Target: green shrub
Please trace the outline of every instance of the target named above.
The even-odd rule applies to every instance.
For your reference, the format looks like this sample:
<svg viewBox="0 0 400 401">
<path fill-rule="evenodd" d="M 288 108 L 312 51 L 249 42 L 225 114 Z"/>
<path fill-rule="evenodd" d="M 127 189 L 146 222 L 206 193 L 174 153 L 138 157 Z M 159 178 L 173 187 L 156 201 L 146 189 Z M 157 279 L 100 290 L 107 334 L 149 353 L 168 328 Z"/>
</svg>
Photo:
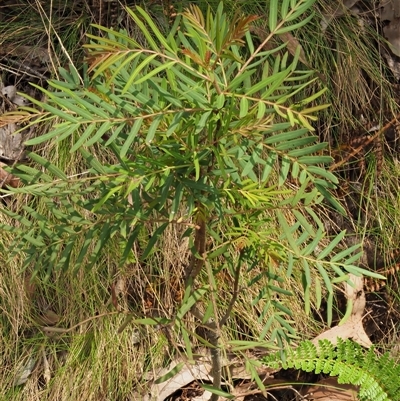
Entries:
<svg viewBox="0 0 400 401">
<path fill-rule="evenodd" d="M 18 164 L 11 170 L 25 185 L 9 192 L 28 194 L 46 204 L 47 212 L 42 214 L 28 203 L 21 212 L 1 210 L 19 224 L 1 226 L 16 236 L 11 255 L 26 254 L 25 266 L 49 277 L 53 271 L 90 269 L 103 254 L 105 246 L 111 238 L 118 237 L 122 247 L 119 263 L 122 267 L 132 255 L 132 246 L 140 240 L 141 246 L 140 262 L 144 263 L 155 253 L 164 256 L 156 244 L 170 226 L 182 227 L 182 238 L 188 238 L 189 265 L 183 267 L 185 295 L 173 316 L 134 319 L 137 324 L 170 324 L 183 338 L 190 358 L 191 354 L 190 338 L 184 318 L 190 311 L 212 332 L 217 332 L 227 321 L 241 289 L 259 285 L 260 291 L 253 304 L 260 305 L 260 321 L 265 321 L 259 337 L 281 345 L 297 334 L 291 320 L 292 311 L 283 300 L 293 293 L 282 284 L 293 276 L 302 281 L 305 311 L 310 312 L 312 296 L 318 308 L 325 290 L 328 301 L 328 320 L 332 319 L 333 284 L 348 280 L 348 273 L 362 274 L 366 272 L 353 264 L 360 257 L 359 245 L 337 252 L 345 231 L 329 242 L 325 240 L 324 225 L 313 209 L 325 199 L 341 211 L 341 207 L 330 192 L 339 181 L 326 167 L 332 161 L 323 152 L 327 145 L 310 133 L 317 113 L 328 105 L 314 105 L 323 91 L 296 101 L 313 81 L 313 72 L 298 67 L 300 48 L 293 55 L 286 51 L 286 45 L 266 47 L 274 36 L 301 28 L 312 19 L 312 0 L 270 1 L 269 32 L 262 44 L 255 43 L 248 26 L 257 18 L 237 15 L 229 21 L 221 3 L 215 14 L 209 11 L 204 16 L 196 5 L 191 5 L 176 21 L 168 35 L 163 35 L 148 14 L 139 7 L 129 12 L 143 37 L 138 41 L 123 31 L 118 32 L 98 26 L 106 37 L 89 36 L 87 65 L 81 75 L 75 68 L 59 70 L 63 80 L 49 80 L 49 90 L 40 89 L 46 96 L 46 103 L 29 98 L 42 111 L 32 112 L 32 124 L 50 122 L 54 124 L 48 133 L 27 140 L 30 146 L 49 142 L 67 143 L 71 153 L 79 152 L 86 162 L 86 169 L 74 176 L 69 176 L 46 157 L 33 152 L 27 154 L 37 167 Z M 223 270 L 235 277 L 231 300 L 225 311 L 218 308 L 217 273 Z M 241 283 L 241 273 L 244 269 L 254 275 L 248 283 Z M 204 270 L 209 283 L 193 285 Z M 215 345 L 219 337 L 212 336 L 204 341 Z M 149 230 L 151 234 L 147 241 L 143 234 Z"/>
</svg>

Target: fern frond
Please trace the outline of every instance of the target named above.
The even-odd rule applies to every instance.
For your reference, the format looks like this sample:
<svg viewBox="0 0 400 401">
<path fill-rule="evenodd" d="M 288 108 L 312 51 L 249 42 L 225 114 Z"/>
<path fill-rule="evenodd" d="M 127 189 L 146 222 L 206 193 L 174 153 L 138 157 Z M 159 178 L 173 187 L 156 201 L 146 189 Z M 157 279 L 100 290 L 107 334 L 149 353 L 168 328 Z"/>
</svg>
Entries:
<svg viewBox="0 0 400 401">
<path fill-rule="evenodd" d="M 350 384 L 359 386 L 358 398 L 362 401 L 392 401 L 400 399 L 400 365 L 396 365 L 394 361 L 386 354 L 380 357 L 377 356 L 374 349 L 365 350 L 358 344 L 350 340 L 338 339 L 337 346 L 326 340 L 320 340 L 317 346 L 310 341 L 304 341 L 295 349 L 288 349 L 283 360 L 280 353 L 263 357 L 263 363 L 274 368 L 281 368 L 286 369 L 293 368 L 311 372 L 327 374 L 337 377 L 339 384 Z"/>
</svg>

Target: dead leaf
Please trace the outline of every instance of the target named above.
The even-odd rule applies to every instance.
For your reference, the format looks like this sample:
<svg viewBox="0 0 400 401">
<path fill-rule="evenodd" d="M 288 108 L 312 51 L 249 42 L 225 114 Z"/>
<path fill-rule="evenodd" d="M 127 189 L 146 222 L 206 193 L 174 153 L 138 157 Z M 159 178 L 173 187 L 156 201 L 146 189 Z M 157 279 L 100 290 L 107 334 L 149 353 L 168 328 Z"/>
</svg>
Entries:
<svg viewBox="0 0 400 401">
<path fill-rule="evenodd" d="M 32 300 L 36 291 L 36 283 L 32 280 L 32 276 L 31 273 L 27 273 L 25 277 L 24 278 L 24 287 L 26 295 L 29 300 Z"/>
<path fill-rule="evenodd" d="M 352 309 L 351 314 L 347 321 L 342 325 L 336 326 L 322 333 L 313 339 L 312 342 L 317 345 L 319 340 L 327 339 L 334 344 L 336 344 L 338 338 L 347 339 L 351 339 L 363 346 L 367 348 L 371 347 L 372 343 L 365 331 L 362 323 L 366 302 L 365 294 L 363 289 L 364 283 L 363 278 L 350 274 L 350 278 L 355 287 L 350 286 L 349 284 L 345 283 L 345 295 L 348 301 L 352 303 Z"/>
<path fill-rule="evenodd" d="M 16 86 L 12 85 L 11 86 L 3 87 L 1 91 L 2 96 L 10 102 L 16 105 L 21 106 L 26 106 L 30 103 L 29 102 L 26 98 L 18 94 L 17 95 L 17 90 Z"/>
<path fill-rule="evenodd" d="M 388 25 L 383 28 L 383 32 L 386 39 L 388 40 L 390 49 L 395 55 L 400 57 L 400 18 L 394 18 Z"/>
<path fill-rule="evenodd" d="M 343 384 L 339 384 L 336 378 L 327 378 L 317 383 L 313 386 L 309 386 L 306 390 L 301 392 L 305 399 L 308 399 L 316 401 L 329 401 L 333 400 L 340 401 L 353 401 L 357 400 L 358 388 L 353 385 Z"/>
<path fill-rule="evenodd" d="M 0 157 L 7 160 L 17 160 L 23 158 L 25 148 L 23 143 L 26 139 L 22 133 L 14 133 L 20 128 L 16 123 L 11 123 L 6 126 L 0 127 Z"/>
<path fill-rule="evenodd" d="M 176 391 L 186 386 L 193 381 L 207 381 L 212 382 L 213 378 L 211 374 L 212 368 L 210 356 L 204 356 L 210 352 L 206 348 L 196 349 L 196 359 L 194 364 L 187 363 L 179 372 L 168 380 L 162 383 L 152 385 L 148 395 L 143 398 L 144 401 L 162 401 Z M 225 372 L 229 371 L 228 377 L 232 379 L 253 379 L 253 375 L 246 371 L 246 360 L 251 359 L 258 359 L 253 356 L 241 359 L 233 353 L 229 353 L 222 359 L 221 364 Z M 273 380 L 273 383 L 278 383 L 272 378 L 272 374 L 280 370 L 274 369 L 261 365 L 256 368 L 258 376 L 263 379 L 264 383 L 272 383 L 268 380 Z M 152 379 L 156 380 L 164 376 L 182 363 L 182 360 L 175 360 L 169 367 L 162 370 Z M 201 395 L 192 400 L 201 401 L 210 399 L 211 393 L 206 391 Z M 241 393 L 235 393 L 239 398 L 246 389 L 241 388 Z M 281 384 L 286 381 L 282 380 L 279 383 Z"/>
<path fill-rule="evenodd" d="M 50 55 L 48 49 L 43 47 L 22 45 L 18 46 L 14 43 L 12 44 L 3 44 L 0 48 L 0 55 L 5 56 L 9 56 L 18 57 L 23 59 L 28 62 L 41 65 L 43 64 L 50 63 Z"/>
<path fill-rule="evenodd" d="M 389 67 L 393 74 L 396 79 L 400 80 L 400 62 L 396 61 L 394 56 L 384 49 L 382 49 L 383 54 L 387 62 Z"/>
<path fill-rule="evenodd" d="M 111 287 L 111 301 L 115 309 L 118 311 L 120 310 L 116 293 L 115 288 L 115 284 L 113 283 Z"/>
<path fill-rule="evenodd" d="M 31 356 L 25 363 L 20 366 L 16 374 L 14 381 L 14 386 L 18 386 L 24 384 L 25 384 L 32 372 L 36 364 L 36 359 L 32 357 Z"/>
<path fill-rule="evenodd" d="M 206 390 L 205 390 L 203 394 L 192 399 L 192 401 L 208 401 L 210 398 L 212 394 L 212 393 Z"/>
<path fill-rule="evenodd" d="M 17 124 L 21 124 L 29 121 L 32 117 L 31 113 L 25 111 L 19 110 L 17 111 L 13 111 L 7 112 L 1 115 L 0 116 L 0 128 L 12 123 Z"/>
<path fill-rule="evenodd" d="M 344 1 L 339 1 L 332 3 L 334 4 L 333 6 L 328 12 L 324 13 L 324 16 L 330 18 L 330 19 L 344 15 L 349 10 L 353 8 L 359 0 L 342 0 Z"/>
<path fill-rule="evenodd" d="M 396 18 L 400 18 L 400 2 L 397 0 L 383 0 L 379 3 L 380 17 L 381 21 L 391 21 Z"/>
<path fill-rule="evenodd" d="M 327 10 L 323 12 L 322 16 L 323 18 L 321 22 L 321 26 L 323 31 L 325 31 L 333 19 L 346 15 L 347 12 L 351 12 L 353 14 L 358 14 L 359 12 L 356 6 L 359 0 L 343 0 L 341 1 L 337 1 L 333 2 L 333 6 Z"/>
<path fill-rule="evenodd" d="M 287 48 L 289 52 L 293 57 L 300 46 L 300 52 L 299 59 L 304 65 L 309 66 L 308 62 L 305 55 L 304 51 L 301 45 L 297 39 L 290 32 L 286 32 L 279 35 L 279 36 L 282 41 L 287 43 Z"/>
<path fill-rule="evenodd" d="M 45 381 L 46 384 L 49 384 L 51 377 L 50 365 L 48 361 L 44 347 L 42 349 L 43 367 L 43 377 Z"/>
<path fill-rule="evenodd" d="M 37 323 L 42 326 L 53 326 L 57 324 L 60 320 L 60 316 L 50 309 L 47 309 L 43 314 L 36 319 Z"/>
<path fill-rule="evenodd" d="M 8 185 L 14 188 L 21 186 L 21 182 L 20 179 L 7 172 L 7 171 L 3 168 L 7 166 L 7 164 L 0 162 L 0 186 L 2 187 L 6 185 L 7 186 Z"/>
<path fill-rule="evenodd" d="M 143 399 L 143 401 L 164 401 L 169 396 L 178 390 L 192 382 L 198 380 L 204 380 L 212 382 L 212 377 L 210 374 L 212 368 L 210 363 L 200 361 L 194 365 L 186 365 L 175 375 L 166 381 L 162 383 L 152 385 L 150 391 L 150 395 L 146 395 Z M 179 361 L 173 361 L 167 368 L 163 369 L 157 374 L 157 379 L 164 376 L 178 366 Z M 210 397 L 211 393 L 207 396 Z"/>
</svg>

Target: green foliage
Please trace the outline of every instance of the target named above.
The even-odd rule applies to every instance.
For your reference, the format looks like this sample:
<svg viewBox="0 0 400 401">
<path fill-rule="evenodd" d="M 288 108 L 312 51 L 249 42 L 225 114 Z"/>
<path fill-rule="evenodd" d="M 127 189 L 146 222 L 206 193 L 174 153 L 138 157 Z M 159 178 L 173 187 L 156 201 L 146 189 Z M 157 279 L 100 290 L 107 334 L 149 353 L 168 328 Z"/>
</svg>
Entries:
<svg viewBox="0 0 400 401">
<path fill-rule="evenodd" d="M 323 91 L 303 98 L 301 103 L 293 103 L 294 96 L 305 91 L 313 81 L 313 72 L 298 68 L 299 54 L 281 53 L 285 45 L 266 50 L 264 45 L 275 35 L 302 27 L 312 16 L 309 10 L 314 0 L 271 2 L 269 36 L 258 46 L 249 32 L 249 26 L 257 17 L 237 15 L 229 22 L 221 2 L 214 16 L 209 10 L 204 16 L 196 5 L 191 5 L 176 21 L 168 35 L 163 35 L 148 14 L 139 7 L 129 13 L 145 39 L 144 45 L 123 31 L 118 32 L 98 26 L 106 37 L 90 36 L 88 64 L 81 77 L 75 69 L 59 71 L 64 80 L 49 82 L 50 90 L 41 89 L 47 99 L 46 103 L 29 98 L 41 111 L 33 114 L 35 124 L 46 121 L 55 123 L 49 133 L 28 140 L 27 145 L 39 145 L 49 141 L 68 142 L 72 152 L 80 152 L 87 165 L 81 175 L 69 177 L 46 159 L 33 152 L 28 155 L 39 167 L 17 165 L 11 172 L 22 179 L 24 186 L 9 191 L 41 198 L 51 215 L 50 219 L 30 205 L 24 206 L 21 214 L 3 210 L 19 224 L 1 226 L 16 235 L 12 252 L 27 254 L 25 266 L 33 266 L 36 272 L 70 269 L 90 268 L 101 256 L 109 239 L 117 235 L 123 244 L 120 265 L 124 264 L 131 254 L 133 245 L 144 230 L 150 227 L 150 237 L 140 256 L 143 262 L 157 249 L 157 243 L 171 224 L 182 227 L 183 236 L 188 237 L 193 264 L 185 274 L 194 280 L 204 265 L 210 267 L 208 277 L 214 281 L 214 274 L 224 268 L 239 276 L 241 267 L 256 272 L 248 285 L 266 283 L 253 303 L 262 305 L 261 321 L 270 314 L 259 337 L 269 336 L 280 343 L 296 335 L 290 321 L 291 311 L 283 302 L 274 299 L 273 294 L 292 295 L 282 284 L 289 278 L 300 275 L 304 290 L 305 310 L 310 312 L 313 288 L 318 308 L 322 298 L 322 283 L 328 292 L 328 306 L 332 305 L 333 283 L 348 280 L 348 273 L 367 273 L 353 264 L 360 255 L 353 255 L 358 247 L 337 251 L 345 232 L 339 234 L 331 243 L 323 242 L 325 236 L 323 223 L 312 209 L 326 199 L 341 209 L 330 193 L 338 179 L 325 168 L 332 160 L 322 152 L 328 146 L 310 133 L 316 114 L 327 105 L 312 106 Z M 198 293 L 187 293 L 179 310 L 177 328 L 182 328 L 180 320 L 193 304 L 204 298 L 208 287 Z M 96 158 L 98 149 L 111 156 L 107 163 Z M 292 181 L 299 185 L 292 190 Z"/>
<path fill-rule="evenodd" d="M 369 401 L 400 400 L 400 365 L 396 365 L 389 355 L 377 356 L 373 347 L 367 351 L 358 344 L 350 340 L 343 340 L 339 338 L 337 345 L 333 345 L 330 341 L 326 340 L 319 341 L 318 347 L 309 341 L 303 341 L 296 349 L 288 349 L 283 360 L 280 352 L 263 358 L 263 363 L 274 368 L 281 368 L 286 369 L 293 368 L 315 373 L 336 376 L 339 384 L 351 384 L 360 386 L 358 398 L 363 401 Z"/>
</svg>

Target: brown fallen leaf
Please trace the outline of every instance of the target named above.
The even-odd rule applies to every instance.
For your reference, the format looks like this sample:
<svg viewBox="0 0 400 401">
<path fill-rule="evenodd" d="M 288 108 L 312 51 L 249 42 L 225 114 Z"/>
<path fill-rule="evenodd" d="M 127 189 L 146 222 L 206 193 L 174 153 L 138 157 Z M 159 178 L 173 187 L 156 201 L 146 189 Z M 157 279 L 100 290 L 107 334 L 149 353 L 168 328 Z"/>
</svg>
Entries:
<svg viewBox="0 0 400 401">
<path fill-rule="evenodd" d="M 358 389 L 356 386 L 347 384 L 339 384 L 336 378 L 332 377 L 320 381 L 313 386 L 309 386 L 306 390 L 301 392 L 302 396 L 306 399 L 310 399 L 316 401 L 329 401 L 333 400 L 342 401 L 353 401 L 357 400 Z"/>
<path fill-rule="evenodd" d="M 388 41 L 390 49 L 395 55 L 400 57 L 400 18 L 394 18 L 388 25 L 383 28 L 384 35 Z"/>
<path fill-rule="evenodd" d="M 5 163 L 0 162 L 0 187 L 9 186 L 15 188 L 16 188 L 22 185 L 20 179 L 7 172 L 4 168 L 8 165 Z"/>
<path fill-rule="evenodd" d="M 346 321 L 320 334 L 311 341 L 316 345 L 318 345 L 319 340 L 327 339 L 335 345 L 340 337 L 342 340 L 351 339 L 362 346 L 367 348 L 371 347 L 372 343 L 370 339 L 366 333 L 362 323 L 366 302 L 365 294 L 363 288 L 364 282 L 362 277 L 358 277 L 350 274 L 350 278 L 355 287 L 345 283 L 344 286 L 345 295 L 352 308 L 350 315 Z"/>
<path fill-rule="evenodd" d="M 3 44 L 0 48 L 0 55 L 5 56 L 9 56 L 18 57 L 30 62 L 31 64 L 34 63 L 34 66 L 49 63 L 51 59 L 51 55 L 47 48 L 43 47 L 35 46 L 28 46 L 22 45 L 18 46 L 14 43 L 10 44 Z"/>
<path fill-rule="evenodd" d="M 300 48 L 300 52 L 299 59 L 303 64 L 310 68 L 304 51 L 301 45 L 297 39 L 290 32 L 286 32 L 278 35 L 282 41 L 287 43 L 287 48 L 289 52 L 293 57 L 298 49 L 296 48 Z"/>
<path fill-rule="evenodd" d="M 51 371 L 50 366 L 46 353 L 44 346 L 42 349 L 43 371 L 43 377 L 45 381 L 46 384 L 48 385 L 51 379 Z"/>
<path fill-rule="evenodd" d="M 44 326 L 52 326 L 56 325 L 59 321 L 60 319 L 59 315 L 50 309 L 47 309 L 46 311 L 42 313 L 42 315 L 36 318 L 36 322 L 41 325 Z"/>
<path fill-rule="evenodd" d="M 31 300 L 33 299 L 36 291 L 37 285 L 36 287 L 36 282 L 32 280 L 32 275 L 31 273 L 27 273 L 24 277 L 24 287 L 25 293 L 28 299 Z"/>
<path fill-rule="evenodd" d="M 300 48 L 299 61 L 304 64 L 308 68 L 315 70 L 308 61 L 303 48 L 297 38 L 296 38 L 289 32 L 288 32 L 277 35 L 281 41 L 287 43 L 287 49 L 289 53 L 293 56 L 295 55 L 298 48 Z M 268 32 L 261 28 L 255 26 L 251 26 L 249 31 L 256 35 L 263 44 L 263 49 L 268 51 L 274 49 L 278 44 L 274 37 L 267 41 L 268 36 Z M 326 82 L 324 75 L 316 71 L 319 78 L 324 82 Z"/>
<path fill-rule="evenodd" d="M 397 0 L 381 0 L 378 7 L 380 20 L 383 21 L 391 21 L 396 18 L 400 18 L 400 2 Z"/>
</svg>

